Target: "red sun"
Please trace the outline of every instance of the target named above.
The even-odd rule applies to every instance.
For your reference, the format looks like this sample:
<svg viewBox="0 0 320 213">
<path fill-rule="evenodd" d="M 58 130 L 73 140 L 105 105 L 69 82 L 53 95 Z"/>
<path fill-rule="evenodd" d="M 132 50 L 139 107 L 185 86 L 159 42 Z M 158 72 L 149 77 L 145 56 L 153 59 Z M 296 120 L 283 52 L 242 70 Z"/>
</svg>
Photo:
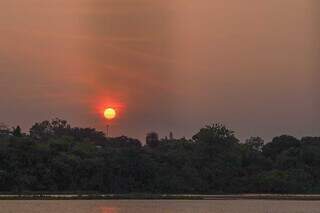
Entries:
<svg viewBox="0 0 320 213">
<path fill-rule="evenodd" d="M 115 109 L 111 107 L 105 109 L 103 114 L 105 118 L 105 119 L 110 120 L 115 119 L 117 115 L 117 113 Z"/>
</svg>

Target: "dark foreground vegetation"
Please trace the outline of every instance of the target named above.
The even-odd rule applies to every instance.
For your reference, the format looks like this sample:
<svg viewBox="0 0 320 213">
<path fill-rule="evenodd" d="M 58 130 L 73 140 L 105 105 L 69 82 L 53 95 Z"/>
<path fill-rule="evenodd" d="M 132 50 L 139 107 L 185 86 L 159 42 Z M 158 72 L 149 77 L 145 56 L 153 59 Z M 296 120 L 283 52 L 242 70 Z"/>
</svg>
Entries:
<svg viewBox="0 0 320 213">
<path fill-rule="evenodd" d="M 264 144 L 262 139 L 254 136 L 241 144 L 233 132 L 222 125 L 216 124 L 203 128 L 191 139 L 163 139 L 159 140 L 155 137 L 144 146 L 137 140 L 125 137 L 111 138 L 106 138 L 103 133 L 89 128 L 74 128 L 69 126 L 66 121 L 56 119 L 50 122 L 46 121 L 34 125 L 28 134 L 22 133 L 19 127 L 10 129 L 4 126 L 0 127 L 0 193 L 46 192 L 47 193 L 82 192 L 86 193 L 91 192 L 109 194 L 142 193 L 150 194 L 161 194 L 165 193 L 176 194 L 188 193 L 193 194 L 258 193 L 320 193 L 320 138 L 312 137 L 306 137 L 299 139 L 286 135 L 276 137 L 269 143 Z"/>
</svg>

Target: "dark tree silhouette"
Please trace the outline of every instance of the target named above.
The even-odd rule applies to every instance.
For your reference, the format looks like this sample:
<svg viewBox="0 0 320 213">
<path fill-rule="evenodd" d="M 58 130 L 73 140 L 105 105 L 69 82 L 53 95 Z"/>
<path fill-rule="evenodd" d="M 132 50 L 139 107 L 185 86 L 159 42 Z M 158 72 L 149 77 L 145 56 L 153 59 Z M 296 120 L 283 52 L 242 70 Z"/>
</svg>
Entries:
<svg viewBox="0 0 320 213">
<path fill-rule="evenodd" d="M 20 126 L 16 126 L 18 127 L 13 128 L 12 133 L 13 136 L 20 137 L 22 136 L 22 132 Z"/>
<path fill-rule="evenodd" d="M 199 193 L 205 194 L 222 193 L 320 193 L 320 137 L 305 137 L 300 140 L 291 136 L 284 135 L 275 138 L 269 143 L 265 143 L 260 137 L 252 137 L 242 143 L 236 138 L 233 131 L 221 124 L 214 124 L 203 128 L 190 139 L 183 138 L 179 139 L 172 138 L 160 139 L 156 133 L 148 133 L 147 138 L 147 144 L 143 145 L 137 140 L 124 136 L 113 138 L 106 138 L 104 133 L 91 128 L 85 128 L 71 127 L 65 120 L 55 119 L 51 121 L 45 121 L 34 124 L 30 130 L 29 134 L 21 132 L 19 125 L 11 131 L 6 125 L 0 125 L 0 191 L 7 193 L 32 192 L 75 192 L 116 193 Z"/>
</svg>

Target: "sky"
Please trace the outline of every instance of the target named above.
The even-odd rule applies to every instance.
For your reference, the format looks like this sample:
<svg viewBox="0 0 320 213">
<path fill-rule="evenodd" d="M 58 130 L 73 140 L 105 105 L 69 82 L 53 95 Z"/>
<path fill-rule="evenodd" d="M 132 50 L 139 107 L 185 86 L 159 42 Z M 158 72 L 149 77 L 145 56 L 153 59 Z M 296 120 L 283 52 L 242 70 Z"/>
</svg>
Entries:
<svg viewBox="0 0 320 213">
<path fill-rule="evenodd" d="M 177 137 L 191 137 L 203 126 L 217 122 L 223 123 L 235 131 L 237 136 L 242 140 L 251 136 L 260 136 L 268 140 L 277 135 L 290 134 L 299 137 L 307 135 L 320 135 L 320 96 L 319 91 L 320 69 L 320 31 L 320 6 L 318 0 L 272 0 L 266 1 L 244 0 L 240 1 L 210 0 L 70 0 L 2 0 L 0 6 L 0 121 L 11 126 L 21 125 L 26 132 L 33 123 L 57 117 L 68 120 L 73 126 L 94 127 L 105 132 L 107 123 L 102 117 L 101 109 L 108 106 L 115 107 L 119 116 L 111 123 L 110 132 L 111 136 L 126 135 L 141 139 L 150 131 L 156 131 L 163 137 L 172 132 Z"/>
</svg>

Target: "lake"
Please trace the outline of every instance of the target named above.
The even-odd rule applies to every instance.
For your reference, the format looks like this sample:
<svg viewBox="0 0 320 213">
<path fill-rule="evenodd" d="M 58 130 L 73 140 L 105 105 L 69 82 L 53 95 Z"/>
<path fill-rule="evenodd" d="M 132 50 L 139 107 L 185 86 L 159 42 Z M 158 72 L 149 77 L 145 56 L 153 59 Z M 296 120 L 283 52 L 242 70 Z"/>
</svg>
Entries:
<svg viewBox="0 0 320 213">
<path fill-rule="evenodd" d="M 260 200 L 194 200 L 190 201 L 184 200 L 84 200 L 46 200 L 42 201 L 36 200 L 7 200 L 0 200 L 0 212 L 3 213 L 81 213 L 148 213 L 174 213 L 178 212 L 189 213 L 320 213 L 320 201 L 282 201 Z"/>
</svg>

